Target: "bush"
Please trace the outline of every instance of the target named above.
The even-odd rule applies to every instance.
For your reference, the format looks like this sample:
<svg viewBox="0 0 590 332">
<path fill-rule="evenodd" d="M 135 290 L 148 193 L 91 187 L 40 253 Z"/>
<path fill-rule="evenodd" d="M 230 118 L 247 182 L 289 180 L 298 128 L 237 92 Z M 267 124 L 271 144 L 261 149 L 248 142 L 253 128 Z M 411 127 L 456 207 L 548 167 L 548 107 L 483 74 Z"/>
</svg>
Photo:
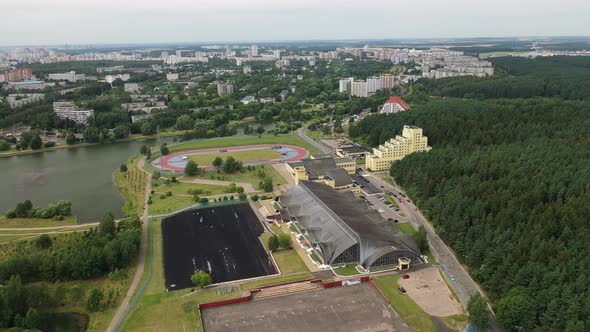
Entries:
<svg viewBox="0 0 590 332">
<path fill-rule="evenodd" d="M 185 167 L 184 174 L 187 176 L 194 176 L 198 175 L 199 171 L 199 168 L 197 163 L 192 160 L 189 160 L 186 165 Z"/>
<path fill-rule="evenodd" d="M 209 198 L 203 197 L 199 199 L 199 203 L 204 204 L 208 203 L 209 200 L 207 199 Z"/>
<path fill-rule="evenodd" d="M 198 270 L 196 273 L 191 276 L 191 280 L 195 286 L 198 286 L 202 288 L 212 283 L 212 279 L 210 275 L 204 271 Z"/>
<path fill-rule="evenodd" d="M 172 196 L 172 192 L 171 191 L 167 191 L 169 192 L 166 192 L 166 196 L 169 196 L 167 197 Z"/>
<path fill-rule="evenodd" d="M 160 199 L 165 199 L 166 197 L 166 195 L 165 194 L 161 194 L 160 197 Z"/>
<path fill-rule="evenodd" d="M 102 289 L 98 288 L 93 288 L 90 293 L 88 297 L 86 307 L 88 311 L 92 312 L 96 312 L 100 310 L 102 301 L 104 296 Z"/>
<path fill-rule="evenodd" d="M 290 234 L 282 233 L 278 235 L 278 239 L 279 247 L 282 248 L 287 248 L 291 246 L 292 244 L 292 240 Z"/>
<path fill-rule="evenodd" d="M 277 236 L 273 234 L 268 240 L 267 244 L 270 251 L 274 251 L 278 249 L 279 247 L 279 240 Z"/>
<path fill-rule="evenodd" d="M 45 142 L 43 145 L 44 148 L 48 148 L 55 147 L 56 145 L 56 143 L 54 142 Z"/>
</svg>

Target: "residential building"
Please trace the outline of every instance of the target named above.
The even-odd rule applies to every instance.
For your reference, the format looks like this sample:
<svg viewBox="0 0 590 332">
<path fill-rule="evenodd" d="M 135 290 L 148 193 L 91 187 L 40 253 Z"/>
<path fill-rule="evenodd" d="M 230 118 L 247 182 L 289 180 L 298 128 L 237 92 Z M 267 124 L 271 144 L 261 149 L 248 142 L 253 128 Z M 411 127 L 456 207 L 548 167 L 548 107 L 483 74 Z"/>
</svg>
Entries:
<svg viewBox="0 0 590 332">
<path fill-rule="evenodd" d="M 402 135 L 398 135 L 378 147 L 373 149 L 373 153 L 366 156 L 365 163 L 366 169 L 372 171 L 379 171 L 388 170 L 393 162 L 402 159 L 406 156 L 414 152 L 426 151 L 430 151 L 432 148 L 426 144 L 428 140 L 426 136 L 423 136 L 423 130 L 415 126 L 404 125 Z"/>
<path fill-rule="evenodd" d="M 36 94 L 11 94 L 6 97 L 6 99 L 8 103 L 11 108 L 16 108 L 27 105 L 42 101 L 46 98 L 44 94 L 40 94 L 34 93 Z"/>
<path fill-rule="evenodd" d="M 166 79 L 169 81 L 175 81 L 179 79 L 179 74 L 177 73 L 167 73 L 166 75 Z"/>
<path fill-rule="evenodd" d="M 217 83 L 217 90 L 218 96 L 222 96 L 228 94 L 232 94 L 234 90 L 233 89 L 233 85 L 228 83 Z"/>
<path fill-rule="evenodd" d="M 340 93 L 344 93 L 351 94 L 351 85 L 354 80 L 351 76 L 350 78 L 342 79 L 339 80 L 339 91 Z"/>
<path fill-rule="evenodd" d="M 5 75 L 4 74 L 0 74 L 0 83 L 2 83 L 6 81 Z"/>
<path fill-rule="evenodd" d="M 279 59 L 281 58 L 281 50 L 273 50 L 273 54 L 274 58 Z"/>
<path fill-rule="evenodd" d="M 354 160 L 358 159 L 362 159 L 366 157 L 366 156 L 370 154 L 370 151 L 369 151 L 363 147 L 358 145 L 353 145 L 351 146 L 346 146 L 335 148 L 334 151 L 335 155 L 342 158 L 349 158 Z"/>
<path fill-rule="evenodd" d="M 26 90 L 41 90 L 47 87 L 55 86 L 55 83 L 47 83 L 42 81 L 34 80 L 25 80 L 27 81 L 9 82 L 6 87 L 7 89 Z"/>
<path fill-rule="evenodd" d="M 380 77 L 381 85 L 381 89 L 385 90 L 389 90 L 393 88 L 394 84 L 394 76 L 391 74 L 382 74 Z"/>
<path fill-rule="evenodd" d="M 290 65 L 290 60 L 284 59 L 276 61 L 275 65 L 276 67 L 277 68 L 281 69 Z"/>
<path fill-rule="evenodd" d="M 375 210 L 359 199 L 351 191 L 339 191 L 325 184 L 303 180 L 296 186 L 288 190 L 286 194 L 279 197 L 281 215 L 284 221 L 291 222 L 301 231 L 302 235 L 311 248 L 313 254 L 320 258 L 323 264 L 337 266 L 348 264 L 360 265 L 366 270 L 398 266 L 401 260 L 405 262 L 409 269 L 409 264 L 419 264 L 424 262 L 419 249 L 411 235 L 399 232 L 395 224 L 387 221 Z"/>
<path fill-rule="evenodd" d="M 67 81 L 71 82 L 84 81 L 86 80 L 86 75 L 84 74 L 78 74 L 77 75 L 75 71 L 69 71 L 71 72 L 62 73 L 58 73 L 48 74 L 48 78 L 49 80 L 62 81 Z"/>
<path fill-rule="evenodd" d="M 349 158 L 336 158 L 329 154 L 312 155 L 311 158 L 302 159 L 301 161 L 287 163 L 286 167 L 289 172 L 294 178 L 296 184 L 303 180 L 307 180 L 325 183 L 333 188 L 340 190 L 343 189 L 352 189 L 356 190 L 353 185 L 350 175 L 355 173 L 355 161 Z"/>
<path fill-rule="evenodd" d="M 125 83 L 124 86 L 124 91 L 127 92 L 139 92 L 141 89 L 141 84 L 137 83 Z"/>
<path fill-rule="evenodd" d="M 275 103 L 275 97 L 268 97 L 264 98 L 261 98 L 260 101 L 262 103 Z"/>
<path fill-rule="evenodd" d="M 251 48 L 251 54 L 253 57 L 257 57 L 258 55 L 258 46 L 256 45 L 252 45 Z"/>
<path fill-rule="evenodd" d="M 245 105 L 247 105 L 251 103 L 256 101 L 256 98 L 253 96 L 249 95 L 239 100 Z"/>
<path fill-rule="evenodd" d="M 369 95 L 373 94 L 379 90 L 381 90 L 381 81 L 380 77 L 374 76 L 372 77 L 367 78 L 367 92 Z"/>
<path fill-rule="evenodd" d="M 410 109 L 410 107 L 402 98 L 398 96 L 394 96 L 394 97 L 389 98 L 383 106 L 380 112 L 381 113 L 396 113 L 408 110 Z"/>
<path fill-rule="evenodd" d="M 4 80 L 7 82 L 19 82 L 27 80 L 31 78 L 32 74 L 32 69 L 27 67 L 22 67 L 20 68 L 12 68 L 4 70 L 3 74 L 4 76 Z"/>
<path fill-rule="evenodd" d="M 78 124 L 86 124 L 89 117 L 94 115 L 94 110 L 81 110 L 72 102 L 67 102 L 61 101 L 59 102 L 53 102 L 53 108 L 55 113 L 58 118 L 65 119 L 69 119 L 73 121 Z"/>
<path fill-rule="evenodd" d="M 246 74 L 250 74 L 252 71 L 252 66 L 248 64 L 247 64 L 243 66 L 243 73 Z"/>
<path fill-rule="evenodd" d="M 352 96 L 361 97 L 368 97 L 368 91 L 367 82 L 365 81 L 356 80 L 351 83 L 351 94 Z"/>
<path fill-rule="evenodd" d="M 105 78 L 105 82 L 109 83 L 110 84 L 117 79 L 121 79 L 124 82 L 128 81 L 130 78 L 130 74 L 118 74 L 114 75 L 106 75 Z"/>
</svg>

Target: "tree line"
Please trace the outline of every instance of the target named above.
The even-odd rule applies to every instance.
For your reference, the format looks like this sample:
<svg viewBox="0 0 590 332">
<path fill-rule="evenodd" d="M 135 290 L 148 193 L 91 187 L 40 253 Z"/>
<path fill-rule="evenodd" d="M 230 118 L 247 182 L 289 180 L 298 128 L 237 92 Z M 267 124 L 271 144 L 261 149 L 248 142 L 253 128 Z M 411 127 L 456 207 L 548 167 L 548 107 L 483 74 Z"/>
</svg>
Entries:
<svg viewBox="0 0 590 332">
<path fill-rule="evenodd" d="M 538 98 L 525 100 L 448 100 L 432 101 L 411 111 L 392 115 L 379 115 L 368 117 L 352 126 L 350 135 L 374 146 L 399 133 L 404 123 L 422 127 L 434 149 L 427 153 L 414 153 L 392 165 L 391 174 L 435 226 L 438 233 L 468 267 L 470 273 L 483 287 L 493 302 L 498 322 L 507 330 L 568 331 L 587 331 L 590 327 L 590 283 L 587 278 L 590 273 L 590 203 L 590 130 L 590 102 Z"/>
</svg>

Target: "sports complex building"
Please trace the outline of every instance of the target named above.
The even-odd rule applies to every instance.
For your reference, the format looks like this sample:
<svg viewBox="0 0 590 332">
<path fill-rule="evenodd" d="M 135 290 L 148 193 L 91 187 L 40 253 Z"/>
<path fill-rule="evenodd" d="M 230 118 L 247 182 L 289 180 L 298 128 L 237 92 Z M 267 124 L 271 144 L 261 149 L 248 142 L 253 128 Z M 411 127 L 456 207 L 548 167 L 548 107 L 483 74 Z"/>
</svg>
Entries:
<svg viewBox="0 0 590 332">
<path fill-rule="evenodd" d="M 280 201 L 287 211 L 289 219 L 297 225 L 305 237 L 319 254 L 325 264 L 331 265 L 347 263 L 354 263 L 362 265 L 367 270 L 378 267 L 399 265 L 401 261 L 414 264 L 423 263 L 420 252 L 413 238 L 407 234 L 400 233 L 394 223 L 385 221 L 378 212 L 368 207 L 366 203 L 356 198 L 351 191 L 339 191 L 325 184 L 306 180 L 300 180 L 298 185 L 292 188 L 284 195 L 280 197 Z"/>
</svg>

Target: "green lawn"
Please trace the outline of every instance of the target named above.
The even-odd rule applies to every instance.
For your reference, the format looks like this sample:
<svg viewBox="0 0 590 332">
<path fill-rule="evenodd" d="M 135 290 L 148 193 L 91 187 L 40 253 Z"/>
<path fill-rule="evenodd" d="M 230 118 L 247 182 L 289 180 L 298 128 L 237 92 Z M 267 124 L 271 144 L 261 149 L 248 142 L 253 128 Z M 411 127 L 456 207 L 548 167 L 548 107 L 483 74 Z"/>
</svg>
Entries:
<svg viewBox="0 0 590 332">
<path fill-rule="evenodd" d="M 27 218 L 19 218 L 7 219 L 4 215 L 0 215 L 0 228 L 35 228 L 52 227 L 67 226 L 76 225 L 76 216 L 69 216 L 60 221 L 51 219 Z"/>
<path fill-rule="evenodd" d="M 271 160 L 283 158 L 281 154 L 275 150 L 268 148 L 270 149 L 265 149 L 245 151 L 217 152 L 209 154 L 196 155 L 192 155 L 187 158 L 194 161 L 200 166 L 205 166 L 212 165 L 213 160 L 218 156 L 224 160 L 231 156 L 235 159 L 244 162 L 264 160 Z"/>
<path fill-rule="evenodd" d="M 388 201 L 393 205 L 399 209 L 399 206 L 393 197 L 388 195 L 383 195 L 386 200 Z"/>
<path fill-rule="evenodd" d="M 322 137 L 322 134 L 320 130 L 308 130 L 306 133 L 306 135 L 310 138 L 314 140 L 316 140 Z"/>
<path fill-rule="evenodd" d="M 114 171 L 113 176 L 115 188 L 120 192 L 125 199 L 125 203 L 122 209 L 124 215 L 136 215 L 141 214 L 145 196 L 145 188 L 147 180 L 146 174 L 137 167 L 138 160 L 144 156 L 138 155 L 128 159 L 126 163 L 128 171 L 124 173 L 120 172 L 118 169 Z"/>
<path fill-rule="evenodd" d="M 266 136 L 259 137 L 255 136 L 251 137 L 230 137 L 218 138 L 194 141 L 179 144 L 170 147 L 171 152 L 190 150 L 214 148 L 218 148 L 247 145 L 268 144 L 285 144 L 299 146 L 305 148 L 312 154 L 319 153 L 319 151 L 313 146 L 294 134 L 288 134 L 290 135 Z"/>
<path fill-rule="evenodd" d="M 175 195 L 163 198 L 164 199 L 160 198 L 161 194 L 156 193 L 152 195 L 152 204 L 149 205 L 149 214 L 151 215 L 165 213 L 173 211 L 196 203 L 192 196 L 181 196 Z"/>
<path fill-rule="evenodd" d="M 373 278 L 374 281 L 379 288 L 388 299 L 392 307 L 399 315 L 402 320 L 408 324 L 412 331 L 436 331 L 436 328 L 430 316 L 426 313 L 407 295 L 401 294 L 397 287 L 400 275 L 387 275 Z"/>
<path fill-rule="evenodd" d="M 279 276 L 275 277 L 265 278 L 243 283 L 240 286 L 242 290 L 250 290 L 266 286 L 290 282 L 300 281 L 302 280 L 313 279 L 313 275 L 309 272 L 303 272 L 299 273 Z"/>
<path fill-rule="evenodd" d="M 203 184 L 197 184 L 182 182 L 177 182 L 173 183 L 165 184 L 164 180 L 160 180 L 152 184 L 152 190 L 159 194 L 161 193 L 165 193 L 169 191 L 174 195 L 189 195 L 188 191 L 198 189 L 204 192 L 198 196 L 205 196 L 221 194 L 225 193 L 226 186 Z M 155 194 L 151 196 L 157 196 Z"/>
<path fill-rule="evenodd" d="M 356 268 L 357 264 L 347 264 L 346 266 L 342 267 L 335 268 L 334 270 L 338 275 L 345 276 L 349 276 L 356 275 L 360 274 Z"/>
<path fill-rule="evenodd" d="M 410 222 L 403 222 L 405 223 L 400 223 L 396 224 L 397 227 L 400 232 L 403 233 L 407 234 L 414 235 L 417 231 Z"/>
<path fill-rule="evenodd" d="M 300 272 L 309 272 L 309 270 L 296 250 L 292 249 L 292 250 L 285 249 L 283 250 L 274 251 L 272 254 L 280 270 L 282 275 L 289 274 Z M 267 243 L 272 234 L 269 232 L 264 232 L 260 237 L 267 252 L 268 250 Z M 273 225 L 272 228 L 275 233 L 283 232 L 281 228 Z"/>
<path fill-rule="evenodd" d="M 270 176 L 273 181 L 273 185 L 280 185 L 288 183 L 271 165 L 260 165 L 251 170 L 244 170 L 244 172 L 237 172 L 232 174 L 222 173 L 224 172 L 218 173 L 215 171 L 206 172 L 199 175 L 194 178 L 199 178 L 211 180 L 217 180 L 233 182 L 251 183 L 254 189 L 258 189 L 258 184 L 261 180 L 257 175 L 257 170 L 264 170 L 266 176 Z M 190 181 L 191 177 L 184 177 L 183 180 Z"/>
</svg>

